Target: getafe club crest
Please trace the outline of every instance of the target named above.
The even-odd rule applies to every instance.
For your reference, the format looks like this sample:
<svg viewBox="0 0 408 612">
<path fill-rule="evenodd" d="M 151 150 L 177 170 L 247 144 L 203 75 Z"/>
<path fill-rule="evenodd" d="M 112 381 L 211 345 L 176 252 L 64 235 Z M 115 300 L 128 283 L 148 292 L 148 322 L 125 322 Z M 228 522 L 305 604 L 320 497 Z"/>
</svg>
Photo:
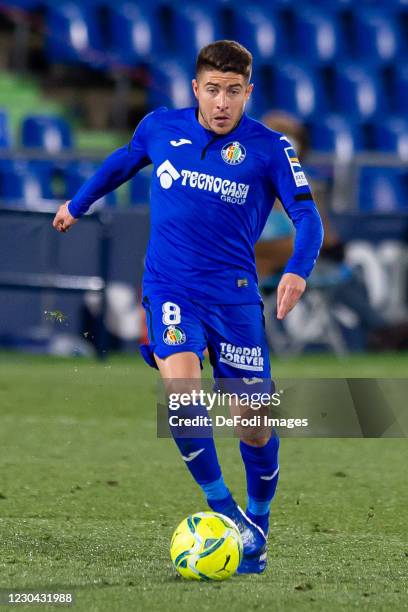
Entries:
<svg viewBox="0 0 408 612">
<path fill-rule="evenodd" d="M 173 325 L 169 325 L 164 332 L 163 337 L 164 342 L 169 345 L 178 345 L 183 344 L 186 340 L 186 336 L 182 329 Z"/>
<path fill-rule="evenodd" d="M 230 165 L 235 165 L 239 164 L 243 162 L 246 156 L 246 151 L 242 144 L 236 141 L 227 144 L 222 148 L 221 153 L 222 158 L 224 162 Z"/>
</svg>

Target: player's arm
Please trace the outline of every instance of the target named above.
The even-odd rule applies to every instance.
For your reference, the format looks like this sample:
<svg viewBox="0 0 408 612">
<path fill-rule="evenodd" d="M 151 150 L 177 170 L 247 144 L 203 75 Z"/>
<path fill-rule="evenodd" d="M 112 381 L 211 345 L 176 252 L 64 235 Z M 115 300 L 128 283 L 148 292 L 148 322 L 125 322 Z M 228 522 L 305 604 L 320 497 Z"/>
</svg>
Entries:
<svg viewBox="0 0 408 612">
<path fill-rule="evenodd" d="M 120 148 L 111 154 L 102 164 L 94 175 L 84 183 L 73 199 L 60 206 L 54 219 L 53 226 L 57 231 L 66 232 L 81 216 L 85 214 L 94 202 L 114 190 L 133 176 L 142 168 L 151 163 L 147 150 L 146 140 L 147 136 L 147 116 L 138 127 L 129 145 Z"/>
<path fill-rule="evenodd" d="M 323 228 L 321 219 L 306 179 L 294 150 L 285 138 L 275 144 L 269 168 L 270 176 L 274 191 L 280 200 L 286 212 L 294 224 L 296 232 L 293 253 L 286 265 L 277 292 L 277 318 L 282 320 L 296 304 L 306 288 L 306 280 L 310 274 L 316 262 L 323 239 Z"/>
</svg>

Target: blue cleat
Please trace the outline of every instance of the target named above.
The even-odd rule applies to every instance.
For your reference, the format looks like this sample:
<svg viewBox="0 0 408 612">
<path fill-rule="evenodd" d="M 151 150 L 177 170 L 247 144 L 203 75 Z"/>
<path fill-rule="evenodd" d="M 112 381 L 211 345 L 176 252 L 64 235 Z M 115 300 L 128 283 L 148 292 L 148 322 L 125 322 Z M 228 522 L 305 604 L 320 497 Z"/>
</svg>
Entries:
<svg viewBox="0 0 408 612">
<path fill-rule="evenodd" d="M 261 528 L 248 518 L 242 509 L 234 502 L 233 502 L 221 511 L 235 523 L 242 537 L 244 552 L 243 558 L 237 570 L 237 574 L 258 573 L 262 573 L 266 569 L 267 561 L 267 543 L 265 535 Z"/>
<path fill-rule="evenodd" d="M 257 553 L 252 556 L 244 555 L 244 556 L 237 570 L 237 574 L 260 574 L 264 572 L 266 568 L 267 564 L 267 547 L 266 542 L 263 547 Z"/>
</svg>

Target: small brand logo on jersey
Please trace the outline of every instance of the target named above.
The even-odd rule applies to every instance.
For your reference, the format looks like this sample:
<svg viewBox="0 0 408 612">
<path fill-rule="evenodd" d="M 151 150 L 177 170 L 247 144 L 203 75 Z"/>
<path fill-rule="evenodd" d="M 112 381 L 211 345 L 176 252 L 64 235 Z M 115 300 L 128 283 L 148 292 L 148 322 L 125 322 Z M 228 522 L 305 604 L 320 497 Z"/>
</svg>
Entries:
<svg viewBox="0 0 408 612">
<path fill-rule="evenodd" d="M 175 140 L 171 140 L 170 143 L 173 147 L 178 147 L 187 144 L 192 144 L 192 141 L 188 139 L 181 138 L 177 141 Z"/>
<path fill-rule="evenodd" d="M 178 345 L 183 344 L 186 340 L 186 335 L 180 327 L 174 326 L 168 326 L 164 332 L 163 337 L 164 342 L 168 345 Z"/>
<path fill-rule="evenodd" d="M 289 146 L 284 149 L 290 165 L 295 182 L 297 187 L 308 185 L 308 183 L 304 173 L 301 168 L 301 165 L 295 151 L 292 146 Z"/>
<path fill-rule="evenodd" d="M 246 156 L 246 151 L 244 147 L 238 142 L 231 142 L 224 146 L 221 151 L 221 155 L 224 162 L 231 165 L 235 165 L 239 164 L 243 162 Z"/>
<path fill-rule="evenodd" d="M 249 378 L 245 377 L 242 379 L 245 384 L 250 385 L 256 384 L 261 382 L 262 384 L 263 380 L 262 378 L 255 377 Z"/>
</svg>

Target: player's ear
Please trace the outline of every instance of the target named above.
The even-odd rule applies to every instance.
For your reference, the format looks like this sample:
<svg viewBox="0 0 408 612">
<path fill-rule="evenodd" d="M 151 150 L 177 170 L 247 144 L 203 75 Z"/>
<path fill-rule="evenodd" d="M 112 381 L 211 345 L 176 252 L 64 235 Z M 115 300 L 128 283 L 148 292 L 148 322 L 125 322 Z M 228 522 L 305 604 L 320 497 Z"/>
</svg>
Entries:
<svg viewBox="0 0 408 612">
<path fill-rule="evenodd" d="M 247 86 L 245 93 L 245 101 L 248 101 L 249 97 L 250 97 L 254 87 L 254 85 L 255 84 L 251 83 Z"/>
<path fill-rule="evenodd" d="M 194 95 L 197 100 L 198 100 L 198 83 L 196 79 L 193 79 L 192 82 L 192 86 Z"/>
</svg>

